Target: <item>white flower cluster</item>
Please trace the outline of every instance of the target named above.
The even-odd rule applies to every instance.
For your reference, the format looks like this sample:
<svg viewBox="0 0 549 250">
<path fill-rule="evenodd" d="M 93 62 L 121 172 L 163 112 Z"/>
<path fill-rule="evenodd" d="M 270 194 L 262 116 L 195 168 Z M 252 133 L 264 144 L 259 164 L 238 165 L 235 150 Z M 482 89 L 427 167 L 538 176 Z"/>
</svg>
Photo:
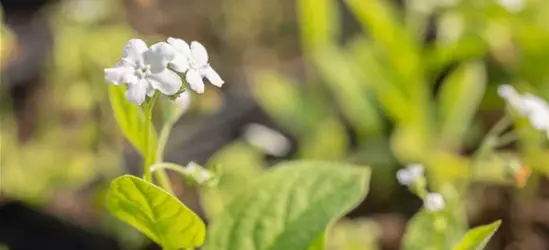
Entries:
<svg viewBox="0 0 549 250">
<path fill-rule="evenodd" d="M 431 212 L 441 211 L 445 206 L 445 201 L 442 195 L 438 193 L 428 193 L 425 198 L 424 201 L 424 208 Z"/>
<path fill-rule="evenodd" d="M 401 185 L 410 186 L 416 183 L 419 179 L 423 177 L 424 173 L 424 168 L 422 164 L 411 164 L 405 168 L 398 171 L 396 176 L 398 180 Z"/>
<path fill-rule="evenodd" d="M 145 100 L 147 96 L 152 96 L 156 90 L 166 95 L 173 95 L 179 92 L 182 86 L 182 81 L 179 75 L 173 71 L 186 74 L 185 78 L 191 89 L 198 93 L 204 93 L 204 86 L 203 77 L 207 78 L 212 84 L 218 87 L 222 86 L 224 82 L 214 69 L 212 69 L 208 62 L 209 58 L 206 49 L 198 42 L 194 41 L 189 45 L 183 39 L 169 38 L 167 42 L 160 42 L 148 47 L 144 41 L 140 39 L 133 39 L 128 42 L 123 50 L 123 55 L 121 60 L 112 68 L 105 69 L 105 79 L 112 84 L 127 84 L 126 98 L 136 104 L 141 105 Z"/>
<path fill-rule="evenodd" d="M 546 101 L 541 98 L 534 95 L 528 93 L 522 94 L 518 93 L 516 89 L 509 85 L 501 85 L 498 89 L 498 93 L 510 106 L 516 110 L 521 114 L 527 117 L 531 125 L 537 130 L 545 132 L 549 139 L 549 105 Z"/>
<path fill-rule="evenodd" d="M 415 163 L 417 164 L 411 164 L 405 168 L 398 171 L 396 176 L 398 180 L 401 185 L 410 186 L 414 185 L 422 178 L 424 178 L 424 165 Z M 441 211 L 445 206 L 445 201 L 442 195 L 438 193 L 427 193 L 424 198 L 424 206 L 428 211 L 433 212 Z M 424 192 L 426 192 L 424 186 L 419 187 Z"/>
</svg>

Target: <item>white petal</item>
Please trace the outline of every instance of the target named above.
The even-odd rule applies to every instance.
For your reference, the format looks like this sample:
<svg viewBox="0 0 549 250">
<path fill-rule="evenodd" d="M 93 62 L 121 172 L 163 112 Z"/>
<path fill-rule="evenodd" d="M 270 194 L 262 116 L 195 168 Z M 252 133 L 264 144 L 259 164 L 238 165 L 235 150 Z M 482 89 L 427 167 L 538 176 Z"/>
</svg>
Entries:
<svg viewBox="0 0 549 250">
<path fill-rule="evenodd" d="M 224 83 L 224 82 L 219 75 L 214 69 L 209 66 L 204 69 L 204 76 L 214 85 L 218 87 L 221 87 Z"/>
<path fill-rule="evenodd" d="M 130 101 L 138 105 L 140 105 L 144 102 L 147 90 L 148 83 L 143 79 L 142 78 L 139 82 L 132 84 L 128 84 L 128 88 L 126 91 L 126 98 Z"/>
<path fill-rule="evenodd" d="M 208 62 L 208 55 L 207 51 L 203 45 L 198 42 L 194 41 L 193 41 L 190 46 L 191 48 L 191 53 L 193 57 L 193 58 L 198 65 L 200 67 L 206 65 Z"/>
<path fill-rule="evenodd" d="M 186 74 L 186 80 L 189 85 L 190 85 L 191 89 L 198 93 L 203 93 L 205 88 L 202 77 L 198 71 L 191 69 L 189 69 Z"/>
<path fill-rule="evenodd" d="M 547 130 L 549 129 L 549 113 L 545 112 L 536 112 L 538 113 L 533 113 L 530 115 L 529 116 L 529 120 L 532 126 L 533 127 L 538 130 L 542 131 Z"/>
<path fill-rule="evenodd" d="M 184 54 L 184 56 L 188 56 L 191 55 L 191 50 L 188 44 L 182 39 L 174 38 L 171 37 L 167 39 L 167 42 L 175 48 L 176 52 Z"/>
<path fill-rule="evenodd" d="M 174 60 L 169 63 L 169 66 L 176 71 L 181 73 L 185 73 L 189 68 L 188 58 L 182 55 L 177 55 Z"/>
<path fill-rule="evenodd" d="M 175 59 L 175 51 L 171 46 L 164 42 L 160 42 L 153 45 L 143 54 L 145 64 L 150 65 L 152 73 L 157 73 L 162 72 L 166 68 L 168 63 Z"/>
<path fill-rule="evenodd" d="M 541 98 L 531 94 L 527 93 L 522 96 L 521 105 L 521 106 L 526 112 L 527 113 L 532 113 L 549 112 L 549 105 L 546 101 Z"/>
<path fill-rule="evenodd" d="M 142 54 L 148 49 L 146 44 L 143 40 L 139 39 L 130 39 L 126 45 L 123 50 L 123 58 L 127 59 L 128 60 L 135 65 L 138 65 L 143 61 Z"/>
<path fill-rule="evenodd" d="M 178 92 L 182 85 L 182 81 L 179 75 L 174 72 L 170 70 L 165 69 L 165 70 L 159 73 L 148 75 L 147 79 L 153 87 L 161 92 L 166 95 L 172 95 Z"/>
<path fill-rule="evenodd" d="M 109 82 L 116 85 L 124 83 L 135 82 L 136 78 L 134 69 L 130 67 L 115 67 L 113 68 L 108 68 L 104 69 L 105 79 Z"/>
</svg>

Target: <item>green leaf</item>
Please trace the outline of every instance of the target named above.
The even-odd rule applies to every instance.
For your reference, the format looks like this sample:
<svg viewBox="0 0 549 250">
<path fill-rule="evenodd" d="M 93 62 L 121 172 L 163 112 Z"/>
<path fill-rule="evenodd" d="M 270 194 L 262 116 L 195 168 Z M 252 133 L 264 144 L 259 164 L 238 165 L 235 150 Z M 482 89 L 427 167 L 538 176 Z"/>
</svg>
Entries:
<svg viewBox="0 0 549 250">
<path fill-rule="evenodd" d="M 459 148 L 463 143 L 465 133 L 470 126 L 473 118 L 476 113 L 485 92 L 487 83 L 484 66 L 481 62 L 476 61 L 463 64 L 454 71 L 445 81 L 442 88 L 439 100 L 440 106 L 441 130 L 441 135 L 445 145 L 455 148 Z"/>
<path fill-rule="evenodd" d="M 374 105 L 372 96 L 368 95 L 368 91 L 361 82 L 362 80 L 353 69 L 360 66 L 354 64 L 344 52 L 339 50 L 334 47 L 327 47 L 321 52 L 315 53 L 315 65 L 319 68 L 321 75 L 325 78 L 328 87 L 334 95 L 339 106 L 342 112 L 349 121 L 353 124 L 355 129 L 361 136 L 377 134 L 383 129 L 381 118 Z M 363 118 L 368 116 L 368 120 Z"/>
<path fill-rule="evenodd" d="M 397 17 L 399 16 L 395 9 L 397 7 L 387 1 L 381 0 L 344 0 L 362 26 L 364 31 L 368 33 L 376 43 L 382 46 L 387 57 L 395 71 L 400 77 L 401 83 L 404 88 L 413 93 L 417 87 L 421 82 L 421 77 L 420 48 L 419 44 L 412 39 L 405 31 L 403 25 Z"/>
<path fill-rule="evenodd" d="M 322 160 L 339 160 L 344 159 L 348 151 L 349 140 L 344 126 L 341 121 L 332 117 L 325 117 L 322 121 L 318 123 L 316 127 L 310 129 L 309 133 L 299 138 L 302 145 L 299 155 L 300 158 Z"/>
<path fill-rule="evenodd" d="M 111 184 L 107 194 L 107 207 L 111 213 L 134 227 L 146 235 L 152 240 L 166 249 L 174 249 L 200 247 L 204 242 L 205 230 L 205 226 L 202 220 L 191 210 L 183 204 L 175 197 L 169 194 L 160 188 L 139 178 L 129 175 L 125 175 L 115 179 Z"/>
<path fill-rule="evenodd" d="M 403 250 L 433 250 L 450 249 L 458 243 L 461 238 L 465 233 L 467 229 L 467 224 L 466 215 L 461 205 L 463 204 L 456 193 L 453 192 L 443 193 L 447 203 L 446 208 L 438 213 L 432 213 L 422 209 L 408 222 L 405 234 L 403 238 Z"/>
<path fill-rule="evenodd" d="M 248 189 L 233 199 L 222 213 L 218 216 L 209 229 L 207 240 L 203 250 L 306 250 L 311 242 L 324 232 L 328 224 L 334 219 L 343 215 L 358 204 L 366 196 L 370 172 L 368 168 L 332 163 L 313 161 L 296 161 L 277 165 L 256 182 Z"/>
<path fill-rule="evenodd" d="M 275 72 L 264 71 L 254 74 L 253 94 L 259 105 L 271 116 L 276 119 L 279 123 L 297 134 L 303 133 L 309 130 L 310 120 L 313 112 L 305 112 L 307 107 L 297 83 L 286 77 Z"/>
<path fill-rule="evenodd" d="M 325 234 L 323 233 L 312 242 L 309 245 L 307 249 L 308 250 L 324 250 L 325 248 Z"/>
<path fill-rule="evenodd" d="M 124 136 L 136 149 L 140 154 L 144 154 L 146 145 L 144 136 L 145 124 L 145 120 L 144 115 L 140 107 L 128 101 L 125 96 L 125 88 L 122 86 L 109 85 L 109 98 L 114 115 Z M 149 134 L 150 146 L 155 147 L 156 145 L 157 137 L 156 131 L 152 125 Z M 154 152 L 156 151 L 153 147 L 150 152 Z"/>
<path fill-rule="evenodd" d="M 453 250 L 483 250 L 492 236 L 493 236 L 501 224 L 500 219 L 490 224 L 482 226 L 469 230 L 462 240 Z"/>
<path fill-rule="evenodd" d="M 300 26 L 302 38 L 305 49 L 311 52 L 321 49 L 327 46 L 330 46 L 336 42 L 339 35 L 340 27 L 339 21 L 340 19 L 339 15 L 340 9 L 336 1 L 332 0 L 299 0 L 297 3 L 297 7 Z"/>
<path fill-rule="evenodd" d="M 217 215 L 221 213 L 232 199 L 241 192 L 254 180 L 262 174 L 264 162 L 264 156 L 262 152 L 254 147 L 243 142 L 235 142 L 216 152 L 208 161 L 207 166 L 210 169 L 217 165 L 220 173 L 218 187 L 214 189 L 199 189 L 203 210 L 209 220 L 215 220 Z"/>
</svg>

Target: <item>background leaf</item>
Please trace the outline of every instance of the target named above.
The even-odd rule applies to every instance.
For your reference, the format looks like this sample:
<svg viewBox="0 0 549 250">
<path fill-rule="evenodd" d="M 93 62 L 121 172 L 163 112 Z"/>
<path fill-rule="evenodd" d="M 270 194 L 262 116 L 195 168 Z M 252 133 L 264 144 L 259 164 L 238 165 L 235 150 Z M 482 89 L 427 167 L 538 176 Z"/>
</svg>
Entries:
<svg viewBox="0 0 549 250">
<path fill-rule="evenodd" d="M 441 136 L 445 143 L 451 147 L 455 148 L 459 148 L 463 142 L 464 135 L 471 123 L 485 92 L 487 83 L 485 74 L 484 65 L 480 62 L 476 61 L 463 64 L 454 71 L 446 80 L 443 85 L 439 100 L 440 106 L 441 130 Z"/>
<path fill-rule="evenodd" d="M 483 250 L 490 239 L 494 234 L 500 226 L 501 222 L 500 220 L 487 225 L 482 226 L 469 230 L 462 240 L 453 250 Z"/>
<path fill-rule="evenodd" d="M 169 194 L 160 188 L 139 178 L 129 175 L 125 175 L 117 178 L 113 181 L 107 194 L 107 207 L 110 212 L 122 220 L 133 226 L 146 235 L 152 240 L 167 249 L 172 249 L 189 248 L 201 246 L 204 242 L 205 230 L 205 226 L 203 222 L 196 214 L 183 204 L 175 197 Z"/>
<path fill-rule="evenodd" d="M 312 242 L 310 244 L 307 249 L 308 250 L 324 250 L 325 248 L 325 234 L 323 233 Z"/>
<path fill-rule="evenodd" d="M 142 156 L 145 151 L 145 141 L 143 137 L 144 131 L 144 115 L 140 107 L 128 101 L 125 96 L 125 88 L 122 86 L 109 85 L 109 98 L 114 115 L 125 137 L 136 149 Z M 157 141 L 156 131 L 152 125 L 149 133 L 150 137 L 150 147 L 156 147 L 156 143 L 151 143 Z M 153 148 L 151 148 L 152 152 L 157 151 Z"/>
<path fill-rule="evenodd" d="M 467 230 L 467 222 L 465 212 L 461 209 L 460 202 L 456 197 L 446 194 L 445 198 L 447 202 L 445 209 L 438 214 L 431 213 L 423 209 L 419 212 L 408 222 L 402 245 L 402 250 L 441 250 L 452 249 Z"/>
<path fill-rule="evenodd" d="M 330 221 L 353 208 L 365 195 L 367 191 L 367 183 L 370 173 L 369 169 L 341 164 L 312 161 L 298 161 L 280 164 L 261 178 L 249 189 L 232 200 L 223 213 L 218 216 L 209 229 L 207 241 L 204 250 L 280 250 L 284 249 L 305 250 L 318 236 L 322 234 Z"/>
</svg>

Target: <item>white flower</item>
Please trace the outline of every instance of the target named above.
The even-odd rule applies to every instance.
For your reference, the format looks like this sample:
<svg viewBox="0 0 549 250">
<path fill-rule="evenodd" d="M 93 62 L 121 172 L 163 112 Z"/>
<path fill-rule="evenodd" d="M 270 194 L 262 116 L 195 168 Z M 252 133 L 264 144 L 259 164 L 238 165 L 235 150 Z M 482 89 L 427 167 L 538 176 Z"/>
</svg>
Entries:
<svg viewBox="0 0 549 250">
<path fill-rule="evenodd" d="M 291 148 L 290 142 L 285 136 L 280 133 L 265 126 L 260 124 L 253 123 L 245 127 L 244 133 L 244 137 L 247 142 L 256 147 L 271 155 L 280 157 L 287 154 Z"/>
<path fill-rule="evenodd" d="M 154 44 L 149 49 L 143 40 L 137 39 L 132 39 L 126 45 L 123 51 L 123 57 L 114 67 L 105 69 L 105 79 L 115 85 L 127 83 L 128 87 L 126 93 L 126 98 L 136 104 L 141 105 L 144 101 L 146 96 L 153 96 L 155 89 L 166 95 L 172 95 L 178 92 L 182 85 L 182 80 L 176 73 L 166 68 L 167 64 L 174 59 L 175 55 L 172 47 L 163 42 Z"/>
<path fill-rule="evenodd" d="M 522 10 L 524 6 L 524 0 L 499 0 L 499 4 L 510 12 L 518 12 Z"/>
<path fill-rule="evenodd" d="M 203 45 L 198 42 L 194 41 L 189 45 L 184 40 L 170 37 L 167 41 L 175 49 L 176 55 L 174 60 L 170 62 L 170 66 L 175 70 L 182 73 L 186 73 L 186 79 L 192 90 L 198 93 L 203 93 L 205 87 L 202 79 L 205 77 L 215 86 L 220 87 L 224 84 L 224 82 L 214 69 L 209 65 L 208 61 L 209 59 L 207 51 Z"/>
<path fill-rule="evenodd" d="M 509 105 L 515 109 L 521 114 L 527 117 L 530 123 L 535 129 L 546 132 L 549 138 L 549 105 L 546 101 L 541 98 L 528 93 L 524 94 L 519 94 L 512 86 L 508 85 L 501 85 L 498 89 L 499 95 L 509 103 Z"/>
<path fill-rule="evenodd" d="M 442 195 L 438 193 L 428 193 L 425 198 L 424 202 L 424 206 L 428 211 L 433 212 L 439 211 L 443 209 L 445 206 L 445 201 Z"/>
<path fill-rule="evenodd" d="M 423 177 L 424 173 L 424 168 L 422 164 L 411 164 L 405 168 L 397 171 L 397 178 L 399 182 L 401 185 L 405 185 L 407 186 L 412 185 L 418 181 L 419 179 Z"/>
</svg>

